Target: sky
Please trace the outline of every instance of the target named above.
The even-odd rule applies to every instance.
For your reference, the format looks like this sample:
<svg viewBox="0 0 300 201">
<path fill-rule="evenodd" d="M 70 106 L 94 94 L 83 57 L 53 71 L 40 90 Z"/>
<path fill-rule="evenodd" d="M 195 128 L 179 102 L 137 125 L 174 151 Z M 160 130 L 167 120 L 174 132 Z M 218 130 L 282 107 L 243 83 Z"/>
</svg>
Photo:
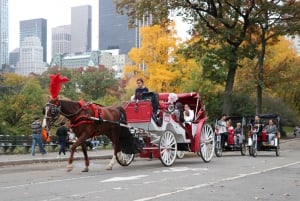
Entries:
<svg viewBox="0 0 300 201">
<path fill-rule="evenodd" d="M 38 18 L 45 18 L 47 21 L 47 42 L 48 50 L 47 52 L 48 56 L 47 61 L 50 62 L 51 60 L 51 29 L 58 26 L 63 25 L 71 24 L 71 7 L 79 6 L 84 5 L 92 5 L 92 50 L 97 50 L 98 48 L 98 0 L 9 0 L 9 51 L 11 51 L 18 47 L 19 47 L 19 25 L 20 21 Z M 178 22 L 178 35 L 184 39 L 187 38 L 186 30 L 185 26 L 182 22 Z"/>
<path fill-rule="evenodd" d="M 92 49 L 94 50 L 98 49 L 98 0 L 9 0 L 9 51 L 11 51 L 18 47 L 19 47 L 19 27 L 20 21 L 38 18 L 45 18 L 47 21 L 47 36 L 48 56 L 47 61 L 50 62 L 51 58 L 51 29 L 58 26 L 63 25 L 71 24 L 71 7 L 79 6 L 84 5 L 92 5 Z"/>
</svg>

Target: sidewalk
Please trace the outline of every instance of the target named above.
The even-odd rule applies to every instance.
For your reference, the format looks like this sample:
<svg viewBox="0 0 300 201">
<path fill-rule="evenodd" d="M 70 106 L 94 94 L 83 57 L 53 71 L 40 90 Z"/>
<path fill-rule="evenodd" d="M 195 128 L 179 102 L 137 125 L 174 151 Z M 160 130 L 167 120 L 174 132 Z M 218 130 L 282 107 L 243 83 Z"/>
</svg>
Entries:
<svg viewBox="0 0 300 201">
<path fill-rule="evenodd" d="M 49 152 L 45 155 L 42 155 L 37 151 L 36 155 L 32 157 L 30 153 L 26 154 L 0 154 L 0 166 L 15 165 L 27 164 L 36 163 L 48 162 L 55 161 L 55 162 L 60 161 L 67 161 L 70 155 L 70 152 L 67 152 L 65 156 L 63 155 L 62 154 L 61 158 L 56 157 L 58 156 L 58 152 Z M 113 149 L 107 149 L 103 150 L 94 150 L 88 151 L 88 155 L 90 160 L 101 159 L 108 159 L 112 158 L 113 153 Z M 81 150 L 78 150 L 78 151 L 74 153 L 74 160 L 82 160 L 84 159 L 83 154 Z"/>
</svg>

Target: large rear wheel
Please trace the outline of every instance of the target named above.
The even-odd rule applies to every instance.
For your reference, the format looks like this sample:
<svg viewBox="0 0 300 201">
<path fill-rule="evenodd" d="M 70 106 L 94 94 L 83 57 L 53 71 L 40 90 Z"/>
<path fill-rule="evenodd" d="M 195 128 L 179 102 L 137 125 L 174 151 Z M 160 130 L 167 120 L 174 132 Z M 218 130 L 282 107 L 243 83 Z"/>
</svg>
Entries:
<svg viewBox="0 0 300 201">
<path fill-rule="evenodd" d="M 131 164 L 131 163 L 134 159 L 134 154 L 125 154 L 125 153 L 121 151 L 117 153 L 116 158 L 117 162 L 122 166 L 127 166 Z"/>
<path fill-rule="evenodd" d="M 168 167 L 173 165 L 177 156 L 177 144 L 175 136 L 171 131 L 167 130 L 162 135 L 159 141 L 159 147 L 160 159 L 163 164 L 164 165 Z"/>
<path fill-rule="evenodd" d="M 209 124 L 204 124 L 201 131 L 200 148 L 198 155 L 200 155 L 204 162 L 210 162 L 213 156 L 215 147 L 214 132 L 212 128 Z"/>
</svg>

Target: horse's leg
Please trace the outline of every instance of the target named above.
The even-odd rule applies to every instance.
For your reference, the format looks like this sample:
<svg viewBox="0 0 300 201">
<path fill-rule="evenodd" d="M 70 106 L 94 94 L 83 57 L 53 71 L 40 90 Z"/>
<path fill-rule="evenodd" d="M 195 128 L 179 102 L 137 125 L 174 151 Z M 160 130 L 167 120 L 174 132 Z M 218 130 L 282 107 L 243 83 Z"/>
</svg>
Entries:
<svg viewBox="0 0 300 201">
<path fill-rule="evenodd" d="M 106 168 L 108 170 L 112 170 L 113 167 L 116 161 L 116 156 L 115 151 L 111 159 Z"/>
<path fill-rule="evenodd" d="M 85 162 L 85 168 L 81 171 L 84 172 L 88 172 L 89 170 L 89 160 L 87 152 L 87 146 L 85 142 L 81 144 L 82 150 L 84 156 Z"/>
<path fill-rule="evenodd" d="M 71 150 L 70 156 L 68 161 L 67 170 L 68 172 L 73 170 L 74 166 L 73 167 L 74 154 L 76 150 L 77 147 L 83 143 L 85 143 L 85 139 L 84 138 L 80 138 L 72 145 Z"/>
</svg>

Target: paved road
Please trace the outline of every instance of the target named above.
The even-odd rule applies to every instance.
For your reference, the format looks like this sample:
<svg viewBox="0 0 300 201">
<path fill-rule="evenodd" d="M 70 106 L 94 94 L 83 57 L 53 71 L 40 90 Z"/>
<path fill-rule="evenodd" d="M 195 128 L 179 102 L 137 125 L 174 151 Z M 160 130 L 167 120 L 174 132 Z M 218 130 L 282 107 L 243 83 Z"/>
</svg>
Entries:
<svg viewBox="0 0 300 201">
<path fill-rule="evenodd" d="M 281 148 L 281 155 L 277 158 L 274 152 L 259 152 L 257 157 L 241 156 L 239 152 L 225 152 L 221 158 L 214 157 L 210 163 L 204 163 L 201 158 L 191 153 L 187 154 L 183 159 L 179 160 L 171 167 L 164 167 L 159 160 L 148 161 L 144 159 L 137 158 L 129 167 L 122 167 L 116 163 L 112 171 L 104 170 L 109 159 L 91 160 L 90 173 L 81 173 L 83 166 L 83 160 L 74 161 L 75 167 L 72 172 L 65 172 L 66 161 L 59 161 L 48 163 L 39 163 L 0 167 L 0 194 L 1 200 L 10 201 L 43 201 L 58 200 L 67 201 L 72 200 L 97 201 L 101 200 L 110 201 L 145 201 L 149 200 L 162 201 L 181 201 L 188 200 L 197 201 L 201 200 L 208 201 L 233 201 L 237 200 L 250 201 L 265 201 L 270 200 L 280 201 L 284 200 L 291 201 L 300 200 L 300 160 L 299 156 L 300 146 L 300 138 L 288 141 L 282 141 Z"/>
</svg>

